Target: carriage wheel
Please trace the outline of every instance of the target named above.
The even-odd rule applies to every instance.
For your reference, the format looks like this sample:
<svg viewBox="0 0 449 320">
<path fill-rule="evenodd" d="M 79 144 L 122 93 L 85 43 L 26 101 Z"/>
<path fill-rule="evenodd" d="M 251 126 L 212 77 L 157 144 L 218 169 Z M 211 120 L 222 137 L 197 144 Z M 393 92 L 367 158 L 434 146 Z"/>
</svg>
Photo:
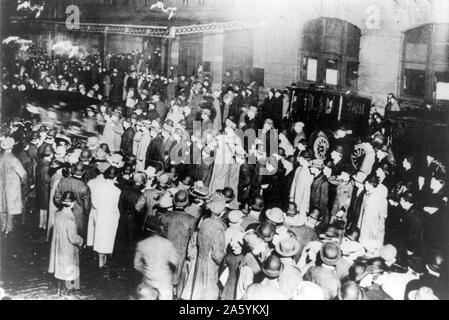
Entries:
<svg viewBox="0 0 449 320">
<path fill-rule="evenodd" d="M 329 141 L 327 137 L 323 135 L 319 136 L 318 136 L 314 142 L 313 148 L 315 156 L 315 158 L 321 160 L 325 160 L 327 156 L 327 153 L 330 147 Z"/>
<path fill-rule="evenodd" d="M 355 146 L 353 153 L 351 155 L 351 160 L 353 167 L 357 170 L 359 170 L 363 162 L 365 155 L 365 150 L 360 146 Z"/>
</svg>

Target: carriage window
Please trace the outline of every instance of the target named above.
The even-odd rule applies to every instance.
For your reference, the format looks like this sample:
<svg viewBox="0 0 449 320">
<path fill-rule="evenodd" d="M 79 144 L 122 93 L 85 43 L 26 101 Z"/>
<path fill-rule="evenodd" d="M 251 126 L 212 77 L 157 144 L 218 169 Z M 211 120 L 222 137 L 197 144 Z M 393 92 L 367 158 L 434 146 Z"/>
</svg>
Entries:
<svg viewBox="0 0 449 320">
<path fill-rule="evenodd" d="M 309 22 L 304 28 L 302 41 L 301 56 L 303 60 L 300 72 L 300 80 L 319 84 L 323 84 L 341 89 L 357 89 L 359 54 L 361 30 L 358 27 L 343 20 L 330 18 L 321 18 Z"/>
<path fill-rule="evenodd" d="M 404 93 L 412 97 L 419 98 L 424 98 L 425 78 L 425 71 L 421 70 L 405 69 L 404 76 Z"/>
<path fill-rule="evenodd" d="M 436 100 L 449 100 L 449 72 L 437 72 L 435 75 L 435 92 L 434 92 Z"/>
<path fill-rule="evenodd" d="M 338 83 L 338 60 L 326 60 L 325 67 L 326 65 L 326 77 L 325 82 L 328 84 L 333 85 L 337 85 Z"/>
<path fill-rule="evenodd" d="M 357 62 L 348 61 L 347 63 L 346 74 L 346 86 L 350 88 L 356 89 L 357 88 L 358 74 L 359 63 Z"/>
<path fill-rule="evenodd" d="M 318 60 L 314 58 L 307 58 L 307 78 L 305 78 L 309 81 L 317 81 L 317 68 Z"/>
<path fill-rule="evenodd" d="M 417 99 L 422 102 L 425 100 L 436 102 L 436 100 L 448 100 L 448 96 L 449 82 L 448 78 L 449 70 L 449 24 L 428 24 L 406 31 L 404 35 L 404 41 L 402 65 L 402 74 L 401 97 L 404 99 L 410 98 Z"/>
</svg>

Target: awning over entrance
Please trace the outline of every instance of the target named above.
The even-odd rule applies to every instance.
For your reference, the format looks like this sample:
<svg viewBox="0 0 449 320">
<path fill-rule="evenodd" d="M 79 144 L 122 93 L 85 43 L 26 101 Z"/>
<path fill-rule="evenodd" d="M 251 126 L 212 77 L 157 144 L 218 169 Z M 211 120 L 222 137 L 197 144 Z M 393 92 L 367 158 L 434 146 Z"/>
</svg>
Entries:
<svg viewBox="0 0 449 320">
<path fill-rule="evenodd" d="M 222 22 L 217 22 L 205 24 L 199 24 L 180 26 L 160 26 L 138 25 L 112 24 L 80 23 L 80 28 L 70 30 L 66 28 L 65 22 L 35 20 L 33 21 L 25 20 L 20 23 L 26 23 L 26 26 L 35 30 L 64 31 L 100 33 L 117 34 L 122 34 L 136 36 L 156 37 L 165 38 L 173 38 L 181 35 L 205 33 L 217 33 L 232 30 L 238 30 L 253 29 L 259 26 L 259 22 L 238 21 Z"/>
</svg>

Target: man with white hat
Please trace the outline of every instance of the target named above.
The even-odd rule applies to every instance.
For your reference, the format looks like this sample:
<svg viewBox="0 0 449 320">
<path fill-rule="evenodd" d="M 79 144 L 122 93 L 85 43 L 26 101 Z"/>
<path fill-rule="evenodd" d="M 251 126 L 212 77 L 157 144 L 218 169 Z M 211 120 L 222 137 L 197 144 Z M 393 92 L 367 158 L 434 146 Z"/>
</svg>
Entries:
<svg viewBox="0 0 449 320">
<path fill-rule="evenodd" d="M 27 179 L 27 173 L 20 160 L 11 152 L 15 144 L 15 140 L 10 137 L 6 137 L 1 142 L 1 149 L 4 151 L 0 158 L 0 210 L 1 232 L 7 235 L 13 231 L 14 225 L 14 218 L 15 216 L 23 213 L 22 191 L 22 185 L 26 185 Z"/>
<path fill-rule="evenodd" d="M 280 256 L 280 260 L 284 267 L 278 279 L 280 289 L 289 299 L 293 298 L 296 290 L 302 281 L 302 274 L 300 270 L 296 265 L 295 259 L 293 259 L 295 255 L 297 255 L 300 249 L 300 245 L 298 241 L 290 237 L 281 239 L 275 246 L 276 253 Z"/>
</svg>

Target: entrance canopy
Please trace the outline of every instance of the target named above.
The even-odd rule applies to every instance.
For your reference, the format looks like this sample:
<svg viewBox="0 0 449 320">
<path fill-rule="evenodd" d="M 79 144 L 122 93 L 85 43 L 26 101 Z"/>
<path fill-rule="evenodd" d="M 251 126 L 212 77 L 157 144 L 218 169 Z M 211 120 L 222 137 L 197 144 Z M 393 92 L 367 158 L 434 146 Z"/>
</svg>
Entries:
<svg viewBox="0 0 449 320">
<path fill-rule="evenodd" d="M 156 37 L 163 38 L 173 38 L 181 35 L 205 33 L 214 33 L 232 30 L 240 30 L 256 28 L 260 22 L 234 21 L 229 22 L 216 22 L 205 24 L 198 24 L 179 26 L 161 26 L 139 25 L 109 24 L 85 23 L 80 23 L 80 28 L 78 29 L 68 30 L 75 32 L 107 33 L 108 34 L 122 34 L 136 36 Z M 31 21 L 27 20 L 21 22 L 26 22 L 27 27 L 37 30 L 60 31 L 67 31 L 65 22 L 37 20 Z"/>
</svg>

